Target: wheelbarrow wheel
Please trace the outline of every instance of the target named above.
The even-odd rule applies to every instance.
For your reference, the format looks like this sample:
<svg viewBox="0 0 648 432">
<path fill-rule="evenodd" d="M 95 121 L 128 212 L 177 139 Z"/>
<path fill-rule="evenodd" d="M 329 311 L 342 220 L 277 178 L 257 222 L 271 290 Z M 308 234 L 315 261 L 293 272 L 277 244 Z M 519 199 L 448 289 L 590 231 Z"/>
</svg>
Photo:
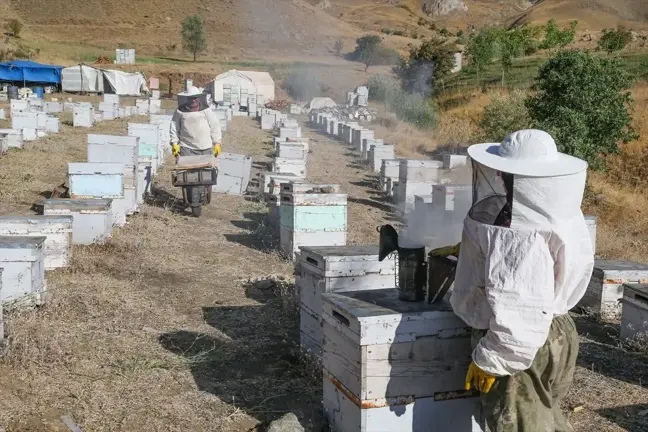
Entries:
<svg viewBox="0 0 648 432">
<path fill-rule="evenodd" d="M 201 216 L 202 212 L 202 206 L 193 206 L 191 207 L 192 215 L 197 218 Z"/>
<path fill-rule="evenodd" d="M 210 204 L 211 203 L 212 193 L 212 188 L 213 187 L 210 186 L 206 187 L 205 198 L 205 202 L 206 204 Z"/>
</svg>

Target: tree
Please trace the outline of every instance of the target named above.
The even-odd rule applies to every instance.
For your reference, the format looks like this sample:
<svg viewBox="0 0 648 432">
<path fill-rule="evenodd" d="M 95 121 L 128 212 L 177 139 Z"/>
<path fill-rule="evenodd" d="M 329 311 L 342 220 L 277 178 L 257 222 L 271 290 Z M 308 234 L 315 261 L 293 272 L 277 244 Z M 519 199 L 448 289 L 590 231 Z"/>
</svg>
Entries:
<svg viewBox="0 0 648 432">
<path fill-rule="evenodd" d="M 569 28 L 563 29 L 561 30 L 555 19 L 550 19 L 545 27 L 545 37 L 540 46 L 541 49 L 546 49 L 563 48 L 570 44 L 574 41 L 575 33 L 578 22 L 576 21 L 572 21 Z"/>
<path fill-rule="evenodd" d="M 205 50 L 206 38 L 205 36 L 203 18 L 199 15 L 192 15 L 185 19 L 182 24 L 181 35 L 184 49 L 193 54 L 193 61 L 196 62 L 197 54 Z"/>
<path fill-rule="evenodd" d="M 444 81 L 450 74 L 455 65 L 455 60 L 454 55 L 457 50 L 456 44 L 445 44 L 443 40 L 439 39 L 427 39 L 419 47 L 410 47 L 409 57 L 406 59 L 401 59 L 394 71 L 401 80 L 403 89 L 411 93 L 418 93 L 427 97 L 431 94 L 436 93 L 440 90 Z"/>
<path fill-rule="evenodd" d="M 485 141 L 492 142 L 501 142 L 508 135 L 513 132 L 529 128 L 532 123 L 525 105 L 525 93 L 520 90 L 515 90 L 509 95 L 495 94 L 491 97 L 491 101 L 484 109 L 484 113 L 479 125 L 483 132 Z"/>
<path fill-rule="evenodd" d="M 17 19 L 11 19 L 5 24 L 5 28 L 8 33 L 12 36 L 16 38 L 20 38 L 20 34 L 22 30 L 23 26 L 22 22 Z"/>
<path fill-rule="evenodd" d="M 539 35 L 539 28 L 524 25 L 507 32 L 504 31 L 499 34 L 499 44 L 502 68 L 502 85 L 504 85 L 504 77 L 505 73 L 509 72 L 512 67 L 514 59 L 530 53 L 534 52 L 537 46 L 537 38 Z"/>
<path fill-rule="evenodd" d="M 394 51 L 383 46 L 381 37 L 374 35 L 367 35 L 357 39 L 356 42 L 357 45 L 355 51 L 348 56 L 350 60 L 362 62 L 366 67 L 365 71 L 367 71 L 370 66 L 384 64 L 393 64 L 398 57 L 398 54 Z"/>
<path fill-rule="evenodd" d="M 469 40 L 466 49 L 466 55 L 469 60 L 471 69 L 479 75 L 485 70 L 486 66 L 492 62 L 496 55 L 498 50 L 498 41 L 501 30 L 496 28 L 487 28 L 472 36 Z"/>
<path fill-rule="evenodd" d="M 629 91 L 634 81 L 622 66 L 618 59 L 600 59 L 588 53 L 576 50 L 561 51 L 546 62 L 539 70 L 536 80 L 537 93 L 526 101 L 534 127 L 545 130 L 553 135 L 560 151 L 585 159 L 593 169 L 602 169 L 604 165 L 601 155 L 617 154 L 619 150 L 618 143 L 626 143 L 638 137 L 632 126 L 631 106 L 632 97 Z"/>
<path fill-rule="evenodd" d="M 335 54 L 339 57 L 344 46 L 344 42 L 341 40 L 337 40 L 334 45 Z"/>
<path fill-rule="evenodd" d="M 632 40 L 632 32 L 624 27 L 623 25 L 618 25 L 617 29 L 603 29 L 601 37 L 597 43 L 597 49 L 602 50 L 610 54 L 616 51 L 623 50 Z"/>
</svg>

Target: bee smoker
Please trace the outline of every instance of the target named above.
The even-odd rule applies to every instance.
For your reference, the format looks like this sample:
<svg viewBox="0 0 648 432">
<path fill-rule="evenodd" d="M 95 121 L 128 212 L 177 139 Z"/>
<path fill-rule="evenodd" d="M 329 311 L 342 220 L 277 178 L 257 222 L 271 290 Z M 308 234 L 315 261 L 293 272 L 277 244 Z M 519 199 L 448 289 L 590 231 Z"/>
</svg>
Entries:
<svg viewBox="0 0 648 432">
<path fill-rule="evenodd" d="M 398 233 L 391 225 L 385 225 L 377 229 L 380 234 L 379 241 L 379 261 L 383 261 L 388 256 L 393 253 L 397 253 L 396 286 L 399 290 L 399 299 L 403 301 L 414 302 L 424 301 L 427 293 L 428 303 L 435 303 L 443 298 L 454 282 L 457 260 L 453 257 L 436 256 L 431 253 L 426 257 L 424 246 L 411 248 L 399 246 Z"/>
</svg>

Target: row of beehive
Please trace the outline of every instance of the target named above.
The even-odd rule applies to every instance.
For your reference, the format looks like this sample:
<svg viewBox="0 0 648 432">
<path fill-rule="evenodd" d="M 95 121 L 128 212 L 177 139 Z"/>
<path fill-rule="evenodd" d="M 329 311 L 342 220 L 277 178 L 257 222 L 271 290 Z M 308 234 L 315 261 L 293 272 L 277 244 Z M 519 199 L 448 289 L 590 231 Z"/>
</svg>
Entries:
<svg viewBox="0 0 648 432">
<path fill-rule="evenodd" d="M 307 184 L 307 164 L 310 147 L 310 141 L 302 135 L 302 131 L 297 120 L 279 112 L 265 108 L 258 111 L 263 130 L 276 130 L 278 135 L 273 138 L 275 154 L 271 169 L 260 174 L 260 191 L 268 207 L 268 225 L 278 231 L 282 253 L 293 260 L 300 246 L 346 245 L 347 217 L 347 195 L 340 192 L 340 185 Z"/>
</svg>

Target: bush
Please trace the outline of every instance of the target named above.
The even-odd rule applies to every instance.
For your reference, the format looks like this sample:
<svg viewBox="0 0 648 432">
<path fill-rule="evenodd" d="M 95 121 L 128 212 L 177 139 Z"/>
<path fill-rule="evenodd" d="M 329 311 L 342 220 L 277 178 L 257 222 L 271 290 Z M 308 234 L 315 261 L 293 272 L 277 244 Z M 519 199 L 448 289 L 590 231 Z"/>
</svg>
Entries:
<svg viewBox="0 0 648 432">
<path fill-rule="evenodd" d="M 479 124 L 482 131 L 484 140 L 490 142 L 501 142 L 505 137 L 511 133 L 519 130 L 528 129 L 531 125 L 531 120 L 525 104 L 526 95 L 523 91 L 517 90 L 508 95 L 499 94 L 493 94 L 490 103 L 485 107 L 483 116 Z"/>
<path fill-rule="evenodd" d="M 602 50 L 610 54 L 613 52 L 623 50 L 632 40 L 632 32 L 620 24 L 616 29 L 603 29 L 601 37 L 597 43 L 597 49 Z"/>
<path fill-rule="evenodd" d="M 193 61 L 196 61 L 198 53 L 204 51 L 206 44 L 206 39 L 203 18 L 199 15 L 193 15 L 188 17 L 183 21 L 181 31 L 181 36 L 184 48 L 193 55 Z"/>
<path fill-rule="evenodd" d="M 443 82 L 450 74 L 455 65 L 454 53 L 458 50 L 455 44 L 448 45 L 439 39 L 430 39 L 425 41 L 419 47 L 411 47 L 408 59 L 401 59 L 398 65 L 394 70 L 396 74 L 401 80 L 403 89 L 411 93 L 420 93 L 426 97 L 441 90 Z"/>
<path fill-rule="evenodd" d="M 618 142 L 626 143 L 638 137 L 631 125 L 632 121 L 631 111 L 632 97 L 629 91 L 633 84 L 633 80 L 618 59 L 600 59 L 588 53 L 576 50 L 571 50 L 558 53 L 541 66 L 535 81 L 537 93 L 528 99 L 526 104 L 535 127 L 545 130 L 553 135 L 560 151 L 585 159 L 593 169 L 603 169 L 604 165 L 601 155 L 615 154 L 619 152 Z"/>
<path fill-rule="evenodd" d="M 569 28 L 561 30 L 558 25 L 555 19 L 550 19 L 545 27 L 545 37 L 540 45 L 540 49 L 546 49 L 563 48 L 570 44 L 574 41 L 575 32 L 578 22 L 576 21 L 572 21 Z"/>
<path fill-rule="evenodd" d="M 8 33 L 12 36 L 16 38 L 20 38 L 20 35 L 23 28 L 23 26 L 22 22 L 16 19 L 11 19 L 5 24 L 5 28 Z"/>
<path fill-rule="evenodd" d="M 498 51 L 498 42 L 501 33 L 501 29 L 495 28 L 486 28 L 471 37 L 468 42 L 466 49 L 466 56 L 469 61 L 469 70 L 471 70 L 479 75 L 484 71 L 488 64 L 492 62 Z"/>
<path fill-rule="evenodd" d="M 385 65 L 394 64 L 398 58 L 397 52 L 382 45 L 382 40 L 379 36 L 373 35 L 366 35 L 356 40 L 357 45 L 355 51 L 348 55 L 347 58 L 352 61 L 358 61 L 366 65 L 365 72 L 371 65 Z"/>
</svg>

